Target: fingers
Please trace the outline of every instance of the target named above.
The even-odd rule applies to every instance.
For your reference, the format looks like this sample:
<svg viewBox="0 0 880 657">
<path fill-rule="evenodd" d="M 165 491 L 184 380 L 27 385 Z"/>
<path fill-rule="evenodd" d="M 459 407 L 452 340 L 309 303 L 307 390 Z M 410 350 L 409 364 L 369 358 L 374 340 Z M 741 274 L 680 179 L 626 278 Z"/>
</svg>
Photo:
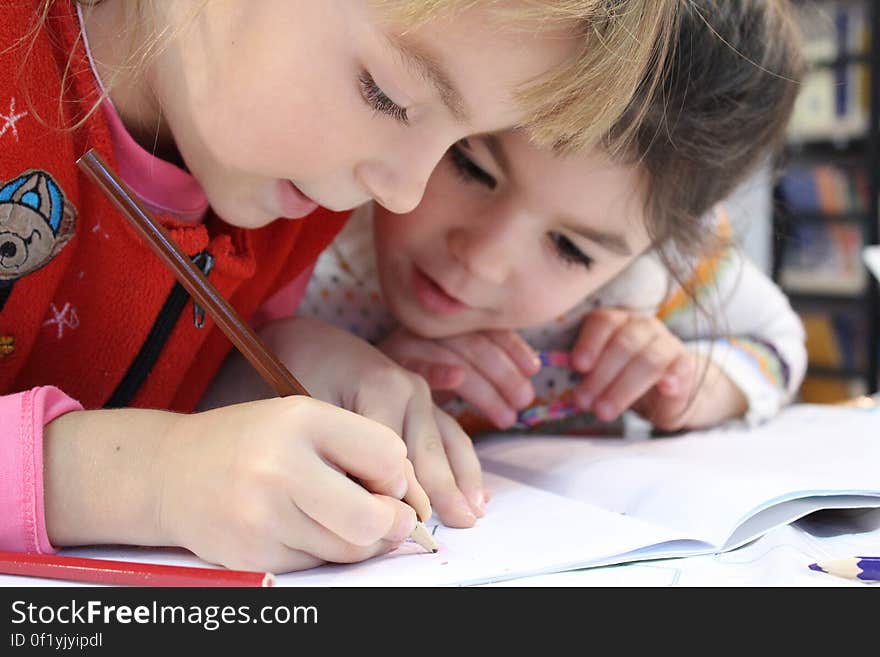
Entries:
<svg viewBox="0 0 880 657">
<path fill-rule="evenodd" d="M 383 352 L 403 367 L 425 378 L 433 390 L 450 390 L 459 385 L 466 375 L 465 365 L 457 355 L 445 347 L 442 340 L 432 340 L 418 337 L 403 328 L 399 328 L 378 346 Z"/>
<path fill-rule="evenodd" d="M 519 336 L 515 337 L 513 333 L 505 331 L 497 331 L 489 333 L 476 333 L 447 339 L 445 344 L 469 364 L 477 374 L 483 377 L 495 390 L 497 394 L 511 410 L 525 408 L 534 398 L 535 392 L 529 378 L 536 370 L 532 359 L 537 360 L 537 356 L 531 351 L 531 356 L 526 352 L 531 350 Z M 521 368 L 519 360 L 524 362 L 526 368 Z"/>
<path fill-rule="evenodd" d="M 476 523 L 476 516 L 467 499 L 460 489 L 448 457 L 444 437 L 434 413 L 435 408 L 429 396 L 415 395 L 411 401 L 404 427 L 404 433 L 418 480 L 427 492 L 434 507 L 445 524 L 456 527 L 469 527 Z"/>
<path fill-rule="evenodd" d="M 678 395 L 686 391 L 692 390 L 696 382 L 697 366 L 697 361 L 691 354 L 683 353 L 668 367 L 666 372 L 658 383 L 658 388 L 661 393 L 668 396 Z"/>
<path fill-rule="evenodd" d="M 630 312 L 611 308 L 594 310 L 583 320 L 578 338 L 572 351 L 572 359 L 574 368 L 582 373 L 591 369 L 603 351 L 608 341 L 617 330 L 627 322 L 630 317 Z"/>
<path fill-rule="evenodd" d="M 425 379 L 432 390 L 446 391 L 454 390 L 464 382 L 467 373 L 465 368 L 458 365 L 435 362 L 413 358 L 408 358 L 399 362 L 402 366 Z"/>
<path fill-rule="evenodd" d="M 636 353 L 629 355 L 621 370 L 617 373 L 604 390 L 599 393 L 593 405 L 593 409 L 597 417 L 604 421 L 612 421 L 627 409 L 663 378 L 670 364 L 684 350 L 680 342 L 671 335 L 662 335 L 655 339 L 651 339 Z M 597 367 L 602 367 L 603 359 Z"/>
<path fill-rule="evenodd" d="M 299 545 L 300 549 L 325 561 L 337 563 L 352 563 L 365 560 L 392 550 L 406 540 L 416 526 L 416 516 L 412 508 L 398 500 L 376 495 L 376 501 L 383 510 L 383 519 L 390 521 L 384 533 L 376 536 L 371 542 L 363 545 L 349 542 L 315 521 L 292 504 L 285 525 L 288 529 L 287 534 L 282 538 L 286 544 Z"/>
<path fill-rule="evenodd" d="M 329 466 L 315 455 L 307 455 L 294 473 L 296 482 L 287 492 L 305 514 L 347 543 L 367 547 L 390 533 L 396 519 L 393 512 L 382 500 L 382 496 L 372 494 L 362 482 L 355 481 L 334 467 Z M 415 512 L 411 514 L 413 521 L 411 529 L 415 526 Z"/>
<path fill-rule="evenodd" d="M 386 404 L 373 409 L 368 402 L 363 416 L 310 399 L 313 407 L 307 410 L 312 415 L 302 423 L 311 428 L 312 441 L 317 453 L 330 463 L 361 481 L 370 491 L 400 498 L 407 492 L 406 469 L 406 448 L 397 432 L 391 429 L 395 426 L 400 427 L 405 409 Z"/>
<path fill-rule="evenodd" d="M 528 342 L 518 332 L 503 330 L 484 331 L 485 336 L 505 351 L 523 374 L 527 376 L 534 376 L 541 370 L 541 361 L 538 355 Z"/>
<path fill-rule="evenodd" d="M 345 563 L 360 561 L 388 552 L 405 540 L 415 526 L 415 514 L 411 508 L 397 500 L 382 496 L 375 496 L 376 519 L 363 519 L 361 523 L 375 526 L 371 536 L 366 536 L 361 543 L 353 543 L 343 538 L 324 525 L 324 516 L 318 522 L 297 506 L 297 502 L 288 495 L 277 495 L 278 487 L 253 491 L 249 498 L 231 503 L 230 523 L 224 526 L 200 554 L 204 559 L 230 567 L 281 573 L 313 567 L 327 561 Z M 327 504 L 338 505 L 348 500 L 329 499 Z M 336 476 L 341 477 L 338 473 L 324 466 Z"/>
<path fill-rule="evenodd" d="M 454 418 L 439 409 L 435 409 L 435 415 L 449 462 L 458 486 L 469 502 L 472 510 L 479 518 L 485 514 L 486 495 L 483 488 L 481 466 L 471 439 Z"/>
<path fill-rule="evenodd" d="M 671 363 L 655 387 L 645 394 L 632 408 L 659 429 L 667 431 L 674 431 L 683 427 L 688 418 L 696 383 L 696 359 L 686 351 Z"/>
<path fill-rule="evenodd" d="M 492 384 L 480 375 L 472 372 L 456 390 L 458 396 L 478 410 L 490 420 L 497 427 L 503 429 L 511 427 L 517 421 L 517 413 Z"/>
<path fill-rule="evenodd" d="M 416 514 L 418 519 L 425 522 L 432 516 L 432 509 L 428 495 L 416 478 L 414 467 L 411 461 L 407 461 L 406 476 L 408 484 L 407 494 L 403 498 L 406 503 L 413 509 Z"/>
<path fill-rule="evenodd" d="M 591 409 L 600 396 L 620 374 L 628 363 L 647 346 L 656 335 L 656 326 L 647 318 L 639 316 L 623 317 L 616 315 L 608 315 L 608 321 L 595 322 L 592 316 L 586 321 L 579 340 L 579 346 L 588 343 L 584 350 L 578 353 L 575 364 L 576 368 L 588 358 L 592 360 L 588 371 L 576 390 L 575 397 L 578 404 L 585 410 Z M 590 337 L 584 337 L 589 331 L 587 324 L 595 324 L 595 333 Z"/>
</svg>

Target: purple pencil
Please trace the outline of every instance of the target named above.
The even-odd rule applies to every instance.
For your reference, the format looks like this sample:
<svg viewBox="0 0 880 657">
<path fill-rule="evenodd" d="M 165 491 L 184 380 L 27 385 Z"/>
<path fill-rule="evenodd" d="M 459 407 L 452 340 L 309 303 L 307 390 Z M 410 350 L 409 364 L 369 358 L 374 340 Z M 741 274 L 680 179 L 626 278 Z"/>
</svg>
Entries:
<svg viewBox="0 0 880 657">
<path fill-rule="evenodd" d="M 849 579 L 858 579 L 864 581 L 880 581 L 880 557 L 855 556 L 855 557 L 832 560 L 809 564 L 810 569 Z"/>
</svg>

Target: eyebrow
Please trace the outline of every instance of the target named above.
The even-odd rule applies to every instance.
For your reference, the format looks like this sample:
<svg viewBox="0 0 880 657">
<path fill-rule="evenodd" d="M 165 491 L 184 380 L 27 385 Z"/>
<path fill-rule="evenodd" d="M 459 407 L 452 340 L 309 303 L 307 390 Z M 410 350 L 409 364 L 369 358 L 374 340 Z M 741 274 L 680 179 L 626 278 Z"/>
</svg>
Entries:
<svg viewBox="0 0 880 657">
<path fill-rule="evenodd" d="M 624 237 L 620 234 L 605 232 L 589 227 L 578 225 L 577 221 L 569 217 L 559 217 L 558 221 L 571 231 L 612 252 L 622 256 L 632 256 L 632 251 Z M 479 136 L 498 165 L 507 176 L 513 176 L 509 160 L 499 138 L 493 134 Z"/>
<path fill-rule="evenodd" d="M 622 235 L 615 233 L 601 231 L 590 227 L 582 226 L 578 226 L 574 220 L 566 217 L 561 217 L 560 220 L 563 225 L 573 232 L 601 246 L 607 250 L 622 256 L 628 256 L 632 255 L 632 251 L 625 239 Z"/>
<path fill-rule="evenodd" d="M 463 98 L 438 58 L 417 44 L 411 43 L 395 35 L 389 35 L 388 40 L 393 47 L 412 68 L 436 90 L 446 108 L 458 122 L 466 124 L 470 123 L 470 117 Z"/>
</svg>

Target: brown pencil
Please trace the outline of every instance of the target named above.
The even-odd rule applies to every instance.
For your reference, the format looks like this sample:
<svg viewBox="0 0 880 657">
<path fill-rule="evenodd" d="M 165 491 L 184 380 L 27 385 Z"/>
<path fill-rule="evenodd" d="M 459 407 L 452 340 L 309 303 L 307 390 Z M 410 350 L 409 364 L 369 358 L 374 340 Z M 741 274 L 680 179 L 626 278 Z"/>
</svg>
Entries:
<svg viewBox="0 0 880 657">
<path fill-rule="evenodd" d="M 130 222 L 151 248 L 171 269 L 177 279 L 197 302 L 212 318 L 235 346 L 279 396 L 301 395 L 310 396 L 305 388 L 270 350 L 254 331 L 237 313 L 207 278 L 181 250 L 160 224 L 153 219 L 150 212 L 134 196 L 122 180 L 115 174 L 94 149 L 90 149 L 77 161 L 77 165 L 96 183 Z M 437 552 L 436 542 L 419 519 L 410 538 L 428 551 Z"/>
</svg>

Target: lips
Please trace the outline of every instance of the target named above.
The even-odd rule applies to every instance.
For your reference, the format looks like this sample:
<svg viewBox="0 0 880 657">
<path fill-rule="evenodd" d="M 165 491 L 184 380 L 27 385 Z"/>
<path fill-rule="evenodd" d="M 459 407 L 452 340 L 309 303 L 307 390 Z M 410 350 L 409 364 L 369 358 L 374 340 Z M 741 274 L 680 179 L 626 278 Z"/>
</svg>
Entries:
<svg viewBox="0 0 880 657">
<path fill-rule="evenodd" d="M 277 196 L 280 212 L 280 216 L 292 219 L 298 219 L 307 216 L 317 208 L 317 203 L 306 196 L 289 180 L 279 180 L 277 184 Z"/>
<path fill-rule="evenodd" d="M 432 279 L 417 267 L 413 265 L 411 280 L 413 292 L 420 305 L 429 312 L 442 315 L 451 315 L 466 310 L 469 306 L 456 298 L 451 296 Z"/>
</svg>

